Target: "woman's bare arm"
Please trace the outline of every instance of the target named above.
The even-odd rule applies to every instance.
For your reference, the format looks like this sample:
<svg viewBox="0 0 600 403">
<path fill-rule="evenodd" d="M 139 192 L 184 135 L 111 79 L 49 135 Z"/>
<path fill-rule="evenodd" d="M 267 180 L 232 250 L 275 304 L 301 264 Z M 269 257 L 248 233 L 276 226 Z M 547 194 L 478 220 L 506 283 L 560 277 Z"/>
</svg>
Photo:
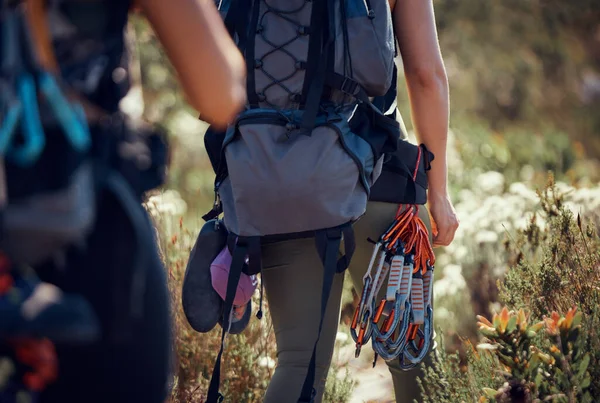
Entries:
<svg viewBox="0 0 600 403">
<path fill-rule="evenodd" d="M 428 175 L 429 183 L 428 201 L 430 210 L 438 230 L 438 234 L 434 240 L 435 245 L 449 245 L 459 224 L 448 193 L 446 153 L 449 115 L 449 94 L 447 77 L 439 45 L 432 0 L 391 0 L 396 35 L 401 53 L 410 101 L 412 119 L 418 141 L 425 144 L 436 156 Z"/>
<path fill-rule="evenodd" d="M 246 101 L 245 82 L 245 63 L 241 55 L 228 33 L 216 8 L 211 0 L 137 0 L 136 3 L 152 25 L 178 75 L 190 104 L 200 112 L 202 119 L 218 127 L 223 127 L 230 123 Z"/>
</svg>

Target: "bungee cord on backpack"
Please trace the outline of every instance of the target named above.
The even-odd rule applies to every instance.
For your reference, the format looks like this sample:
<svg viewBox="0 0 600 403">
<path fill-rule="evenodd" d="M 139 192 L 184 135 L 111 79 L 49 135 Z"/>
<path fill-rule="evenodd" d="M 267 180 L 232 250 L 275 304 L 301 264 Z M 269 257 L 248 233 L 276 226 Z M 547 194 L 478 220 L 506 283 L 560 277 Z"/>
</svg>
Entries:
<svg viewBox="0 0 600 403">
<path fill-rule="evenodd" d="M 414 368 L 424 359 L 430 347 L 433 334 L 433 321 L 432 292 L 435 257 L 429 239 L 427 227 L 418 215 L 419 205 L 401 205 L 393 222 L 375 244 L 371 260 L 363 279 L 363 290 L 351 324 L 351 335 L 356 344 L 356 357 L 360 356 L 361 348 L 370 341 L 376 354 L 373 366 L 379 356 L 387 361 L 399 359 L 401 369 L 408 370 Z M 377 303 L 376 298 L 387 277 L 387 287 L 385 298 Z"/>
</svg>

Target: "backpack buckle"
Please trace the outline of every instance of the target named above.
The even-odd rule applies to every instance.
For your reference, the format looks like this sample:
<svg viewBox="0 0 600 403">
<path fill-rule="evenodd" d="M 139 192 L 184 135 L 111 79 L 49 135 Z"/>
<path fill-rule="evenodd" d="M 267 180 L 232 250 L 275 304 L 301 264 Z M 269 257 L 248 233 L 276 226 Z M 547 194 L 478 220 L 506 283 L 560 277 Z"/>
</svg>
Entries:
<svg viewBox="0 0 600 403">
<path fill-rule="evenodd" d="M 344 75 L 340 88 L 341 91 L 345 93 L 354 97 L 358 94 L 359 87 L 357 83 L 353 80 L 345 76 Z"/>
</svg>

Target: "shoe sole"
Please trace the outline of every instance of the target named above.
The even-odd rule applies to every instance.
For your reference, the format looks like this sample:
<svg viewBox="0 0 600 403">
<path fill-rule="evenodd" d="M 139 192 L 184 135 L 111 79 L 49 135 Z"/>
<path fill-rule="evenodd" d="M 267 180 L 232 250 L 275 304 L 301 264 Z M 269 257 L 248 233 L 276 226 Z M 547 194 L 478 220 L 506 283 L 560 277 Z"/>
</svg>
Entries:
<svg viewBox="0 0 600 403">
<path fill-rule="evenodd" d="M 197 332 L 206 333 L 212 330 L 217 324 L 221 315 L 223 301 L 212 285 L 210 268 L 211 264 L 226 244 L 227 240 L 227 231 L 221 222 L 216 229 L 217 220 L 210 220 L 203 227 L 190 254 L 182 286 L 182 305 L 185 316 L 191 327 Z"/>
</svg>

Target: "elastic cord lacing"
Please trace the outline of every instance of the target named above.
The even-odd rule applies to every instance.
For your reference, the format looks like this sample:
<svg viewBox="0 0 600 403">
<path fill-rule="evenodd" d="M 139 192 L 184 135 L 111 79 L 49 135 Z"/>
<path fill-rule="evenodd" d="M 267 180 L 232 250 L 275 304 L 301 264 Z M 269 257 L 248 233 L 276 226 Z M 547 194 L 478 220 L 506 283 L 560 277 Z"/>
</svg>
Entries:
<svg viewBox="0 0 600 403">
<path fill-rule="evenodd" d="M 309 35 L 310 31 L 310 27 L 302 25 L 299 21 L 295 20 L 291 16 L 299 13 L 310 4 L 310 1 L 305 1 L 297 8 L 290 10 L 282 10 L 270 5 L 267 0 L 260 0 L 259 2 L 264 4 L 266 9 L 260 18 L 256 33 L 261 37 L 263 41 L 273 48 L 267 52 L 262 56 L 254 61 L 254 66 L 272 81 L 257 94 L 259 102 L 264 102 L 274 109 L 279 109 L 274 103 L 268 100 L 266 93 L 270 88 L 277 86 L 284 90 L 288 94 L 291 105 L 299 106 L 301 102 L 301 94 L 294 92 L 283 83 L 290 79 L 297 73 L 306 69 L 306 61 L 301 60 L 286 48 L 303 36 Z M 278 44 L 268 38 L 265 22 L 269 15 L 285 20 L 295 27 L 296 35 L 282 43 Z M 269 57 L 277 54 L 278 52 L 285 55 L 290 58 L 294 67 L 293 71 L 286 74 L 279 69 L 280 76 L 268 71 L 265 64 Z"/>
</svg>

